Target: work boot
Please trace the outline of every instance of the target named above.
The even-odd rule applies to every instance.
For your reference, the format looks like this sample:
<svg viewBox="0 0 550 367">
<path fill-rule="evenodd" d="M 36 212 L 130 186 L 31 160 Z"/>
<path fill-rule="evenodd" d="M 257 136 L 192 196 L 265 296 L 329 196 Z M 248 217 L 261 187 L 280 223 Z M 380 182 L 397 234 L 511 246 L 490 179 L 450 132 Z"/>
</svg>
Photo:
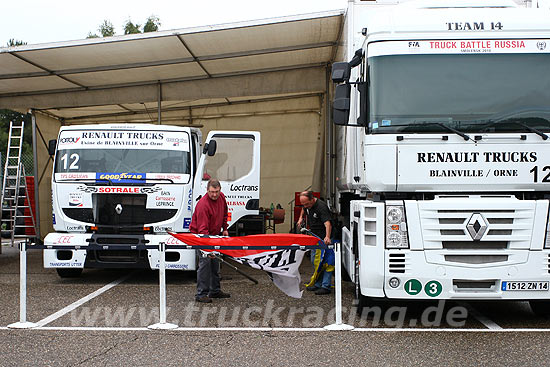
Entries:
<svg viewBox="0 0 550 367">
<path fill-rule="evenodd" d="M 314 285 L 313 285 L 311 286 L 306 287 L 306 290 L 309 291 L 316 291 L 320 288 Z"/>
<path fill-rule="evenodd" d="M 197 302 L 204 303 L 212 303 L 212 299 L 209 296 L 205 295 L 200 297 L 195 297 L 195 299 Z"/>
<path fill-rule="evenodd" d="M 326 295 L 331 294 L 331 290 L 326 288 L 320 288 L 314 293 L 317 295 Z"/>
<path fill-rule="evenodd" d="M 210 294 L 207 296 L 210 298 L 230 298 L 230 295 L 231 294 L 220 291 L 218 293 Z"/>
</svg>

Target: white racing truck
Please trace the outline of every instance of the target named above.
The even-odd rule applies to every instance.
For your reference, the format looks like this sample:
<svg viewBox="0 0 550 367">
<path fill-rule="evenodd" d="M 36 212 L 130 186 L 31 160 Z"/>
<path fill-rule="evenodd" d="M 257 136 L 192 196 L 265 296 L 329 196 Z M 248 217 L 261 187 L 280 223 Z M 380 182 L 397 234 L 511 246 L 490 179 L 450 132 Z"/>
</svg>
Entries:
<svg viewBox="0 0 550 367">
<path fill-rule="evenodd" d="M 84 267 L 149 267 L 153 269 L 159 268 L 159 251 L 155 249 L 137 249 L 138 245 L 179 244 L 167 231 L 188 232 L 195 203 L 206 191 L 206 184 L 210 176 L 219 179 L 228 202 L 230 231 L 238 226 L 242 234 L 245 219 L 259 213 L 260 133 L 247 131 L 211 131 L 202 147 L 201 131 L 195 128 L 161 125 L 135 124 L 62 126 L 57 140 L 50 141 L 50 154 L 55 155 L 52 179 L 52 203 L 54 232 L 45 236 L 44 245 L 77 245 L 81 249 L 44 249 L 44 264 L 45 268 L 56 268 L 60 276 L 78 276 Z M 195 250 L 166 250 L 166 269 L 196 270 Z M 109 247 L 101 250 L 86 250 L 88 244 Z"/>
<path fill-rule="evenodd" d="M 550 240 L 549 227 L 550 171 L 550 14 L 548 10 L 518 7 L 512 1 L 498 0 L 436 0 L 432 1 L 411 1 L 390 5 L 384 1 L 349 2 L 339 63 L 333 64 L 332 77 L 335 84 L 333 118 L 336 128 L 336 206 L 343 224 L 343 264 L 355 285 L 360 307 L 375 299 L 528 300 L 535 314 L 550 315 Z"/>
</svg>

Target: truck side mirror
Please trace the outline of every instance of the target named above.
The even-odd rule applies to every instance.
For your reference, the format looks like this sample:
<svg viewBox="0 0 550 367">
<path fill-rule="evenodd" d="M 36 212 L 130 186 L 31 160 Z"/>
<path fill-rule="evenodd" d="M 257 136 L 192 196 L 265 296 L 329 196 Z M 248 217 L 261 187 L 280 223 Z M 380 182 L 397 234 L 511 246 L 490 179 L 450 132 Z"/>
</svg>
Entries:
<svg viewBox="0 0 550 367">
<path fill-rule="evenodd" d="M 55 154 L 56 149 L 57 141 L 56 139 L 51 139 L 53 140 L 49 140 L 48 145 L 48 152 L 50 156 L 54 156 Z"/>
<path fill-rule="evenodd" d="M 216 152 L 217 146 L 217 144 L 215 140 L 211 140 L 210 142 L 205 144 L 203 150 L 203 154 L 208 154 L 208 156 L 214 156 Z"/>
<path fill-rule="evenodd" d="M 349 120 L 350 110 L 350 96 L 351 86 L 348 84 L 341 84 L 336 86 L 335 92 L 335 96 L 333 104 L 333 121 L 335 125 L 347 125 Z"/>
<path fill-rule="evenodd" d="M 335 83 L 339 83 L 348 82 L 351 74 L 351 67 L 349 63 L 345 62 L 337 62 L 332 65 L 332 72 L 331 77 L 333 82 Z"/>
</svg>

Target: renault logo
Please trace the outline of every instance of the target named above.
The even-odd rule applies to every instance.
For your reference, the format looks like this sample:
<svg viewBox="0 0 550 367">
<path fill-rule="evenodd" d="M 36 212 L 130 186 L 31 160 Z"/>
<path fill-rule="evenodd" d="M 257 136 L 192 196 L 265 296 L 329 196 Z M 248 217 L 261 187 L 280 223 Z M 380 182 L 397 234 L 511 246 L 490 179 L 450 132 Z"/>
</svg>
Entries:
<svg viewBox="0 0 550 367">
<path fill-rule="evenodd" d="M 478 213 L 474 213 L 470 218 L 466 226 L 469 233 L 473 240 L 477 241 L 481 239 L 487 230 L 488 225 L 485 219 L 482 215 Z"/>
<path fill-rule="evenodd" d="M 118 215 L 122 215 L 121 214 L 123 210 L 123 208 L 121 204 L 120 203 L 116 205 L 115 207 L 115 211 Z"/>
</svg>

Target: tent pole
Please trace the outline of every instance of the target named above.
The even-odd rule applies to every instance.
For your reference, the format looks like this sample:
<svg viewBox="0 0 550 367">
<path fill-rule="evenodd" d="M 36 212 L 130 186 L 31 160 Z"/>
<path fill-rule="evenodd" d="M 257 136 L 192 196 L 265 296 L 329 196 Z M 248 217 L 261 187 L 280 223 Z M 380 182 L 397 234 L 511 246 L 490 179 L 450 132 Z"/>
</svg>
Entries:
<svg viewBox="0 0 550 367">
<path fill-rule="evenodd" d="M 158 110 L 157 114 L 158 118 L 157 124 L 161 125 L 161 110 L 162 92 L 162 86 L 160 82 L 158 84 Z"/>
<path fill-rule="evenodd" d="M 36 116 L 34 110 L 31 109 L 29 112 L 31 113 L 32 129 L 32 139 L 33 161 L 34 188 L 35 210 L 35 219 L 36 241 L 41 243 L 40 216 L 39 193 L 39 183 L 37 145 L 38 136 L 37 135 L 37 131 Z M 32 212 L 32 207 L 30 209 Z"/>
</svg>

